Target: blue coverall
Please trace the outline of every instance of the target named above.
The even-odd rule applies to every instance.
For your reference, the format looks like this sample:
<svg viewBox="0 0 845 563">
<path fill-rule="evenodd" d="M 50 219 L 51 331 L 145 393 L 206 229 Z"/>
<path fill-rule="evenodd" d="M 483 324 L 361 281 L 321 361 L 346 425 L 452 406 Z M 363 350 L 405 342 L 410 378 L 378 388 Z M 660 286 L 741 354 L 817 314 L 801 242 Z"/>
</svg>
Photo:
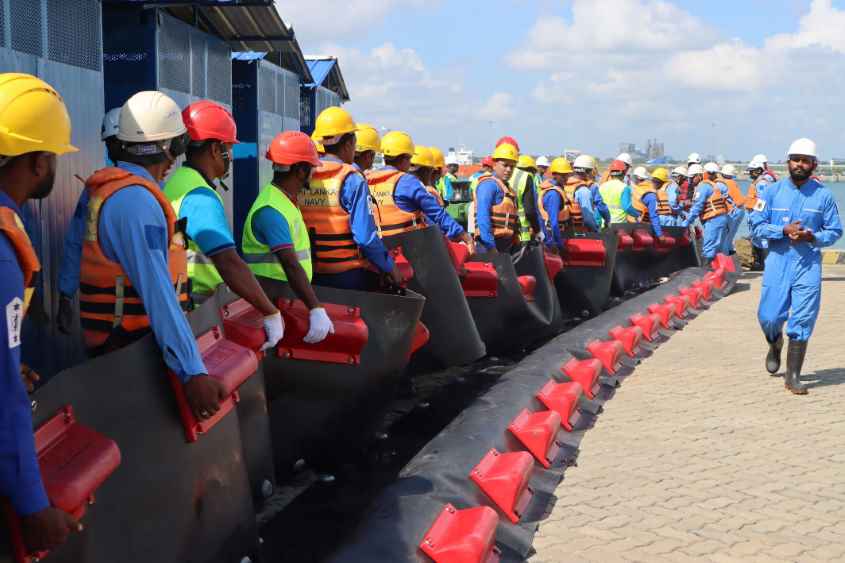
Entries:
<svg viewBox="0 0 845 563">
<path fill-rule="evenodd" d="M 821 248 L 834 244 L 844 234 L 836 202 L 830 191 L 816 180 L 810 179 L 798 189 L 789 177 L 769 185 L 755 207 L 750 216 L 754 237 L 769 242 L 758 312 L 758 320 L 768 340 L 773 343 L 780 336 L 784 322 L 788 319 L 787 334 L 791 340 L 806 341 L 810 338 L 819 312 L 821 289 Z M 783 227 L 797 220 L 801 220 L 801 228 L 813 230 L 815 238 L 813 242 L 793 242 L 783 234 Z"/>
<path fill-rule="evenodd" d="M 420 210 L 425 214 L 431 224 L 437 225 L 448 238 L 455 239 L 464 233 L 463 227 L 457 223 L 425 188 L 420 180 L 412 174 L 406 173 L 398 180 L 394 192 L 394 202 L 399 209 L 411 213 Z M 395 170 L 395 167 L 387 166 L 384 170 Z"/>
<path fill-rule="evenodd" d="M 366 179 L 360 174 L 348 174 L 340 190 L 340 205 L 350 216 L 350 226 L 354 240 L 364 257 L 380 271 L 386 273 L 393 272 L 394 262 L 379 237 L 372 211 L 372 201 Z M 313 279 L 314 284 L 344 289 L 364 290 L 369 286 L 368 273 L 366 269 L 355 269 L 336 274 L 314 274 Z M 337 156 L 329 154 L 320 159 L 325 162 L 343 163 Z"/>
<path fill-rule="evenodd" d="M 501 203 L 504 198 L 504 192 L 498 187 L 497 183 L 490 178 L 486 178 L 477 185 L 476 190 L 476 199 L 477 203 L 476 216 L 478 244 L 482 247 L 483 251 L 489 251 L 496 248 L 495 239 L 493 235 L 491 212 L 492 207 Z"/>
<path fill-rule="evenodd" d="M 702 256 L 710 262 L 721 249 L 728 227 L 728 214 L 723 214 L 702 222 L 704 226 Z M 695 189 L 694 202 L 690 211 L 682 226 L 686 228 L 698 218 L 708 200 L 714 194 L 711 184 L 702 182 Z M 717 188 L 721 190 L 724 197 L 728 195 L 727 187 L 721 183 L 716 183 Z"/>
<path fill-rule="evenodd" d="M 665 188 L 669 206 L 672 211 L 673 215 L 662 215 L 659 217 L 661 226 L 678 226 L 679 224 L 678 216 L 681 211 L 678 201 L 679 186 L 675 182 L 670 182 Z"/>
<path fill-rule="evenodd" d="M 593 183 L 590 187 L 590 191 L 594 209 L 602 219 L 604 226 L 609 226 L 611 223 L 611 217 L 609 209 L 601 195 L 599 186 L 597 183 Z"/>
<path fill-rule="evenodd" d="M 743 206 L 736 205 L 730 212 L 728 215 L 729 219 L 729 224 L 723 245 L 722 252 L 727 255 L 734 252 L 734 241 L 739 228 L 745 216 L 745 210 Z"/>
<path fill-rule="evenodd" d="M 600 230 L 594 207 L 593 208 L 595 199 L 593 198 L 592 189 L 585 186 L 581 186 L 574 192 L 574 198 L 580 207 L 582 212 L 584 225 L 590 230 L 596 232 Z"/>
<path fill-rule="evenodd" d="M 761 199 L 765 193 L 766 187 L 770 184 L 776 183 L 774 179 L 768 172 L 764 172 L 756 185 L 757 199 Z M 746 217 L 749 231 L 751 232 L 751 242 L 754 247 L 763 249 L 768 248 L 768 239 L 760 238 L 756 237 L 753 233 L 753 227 L 751 223 L 750 212 Z"/>
<path fill-rule="evenodd" d="M 80 267 L 83 240 L 88 209 L 89 193 L 87 189 L 83 189 L 79 197 L 77 205 L 66 232 L 62 258 L 60 264 L 58 278 L 58 290 L 63 295 L 72 298 L 77 292 L 79 287 Z"/>
<path fill-rule="evenodd" d="M 100 210 L 99 228 L 100 246 L 105 256 L 110 260 L 119 263 L 141 297 L 150 320 L 151 327 L 166 364 L 184 383 L 194 376 L 207 373 L 192 332 L 176 297 L 168 268 L 168 227 L 165 216 L 158 201 L 143 186 L 129 186 L 112 195 Z M 156 182 L 146 169 L 133 163 L 118 162 L 120 168 L 150 181 Z"/>
<path fill-rule="evenodd" d="M 645 193 L 642 198 L 642 203 L 646 206 L 654 235 L 659 237 L 662 236 L 662 229 L 657 206 L 657 194 L 651 192 Z"/>
<path fill-rule="evenodd" d="M 541 221 L 546 246 L 551 249 L 564 249 L 564 243 L 561 234 L 558 218 L 561 209 L 563 205 L 563 200 L 560 194 L 555 190 L 549 190 L 542 196 L 543 206 L 549 216 L 548 222 Z M 555 185 L 560 187 L 560 184 L 552 178 L 550 182 Z"/>
<path fill-rule="evenodd" d="M 5 320 L 0 321 L 0 495 L 9 499 L 14 510 L 21 515 L 30 515 L 48 507 L 49 503 L 42 481 L 35 451 L 31 414 L 32 408 L 21 378 L 20 345 L 21 324 L 23 319 L 24 279 L 14 248 L 6 236 L 0 235 L 0 307 L 5 314 Z M 21 211 L 13 200 L 4 191 L 0 190 L 0 206 L 10 208 L 22 217 Z"/>
</svg>

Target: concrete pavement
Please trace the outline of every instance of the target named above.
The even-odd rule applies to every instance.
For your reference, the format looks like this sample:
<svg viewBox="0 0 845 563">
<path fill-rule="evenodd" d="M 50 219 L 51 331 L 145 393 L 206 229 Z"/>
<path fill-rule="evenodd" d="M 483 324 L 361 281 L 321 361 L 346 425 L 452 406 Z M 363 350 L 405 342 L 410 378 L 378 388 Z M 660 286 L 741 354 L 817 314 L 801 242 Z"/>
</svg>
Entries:
<svg viewBox="0 0 845 563">
<path fill-rule="evenodd" d="M 551 515 L 540 526 L 531 563 L 575 561 L 715 561 L 845 561 L 845 287 L 845 265 L 825 266 L 822 312 L 808 350 L 803 380 L 811 385 L 809 396 L 794 396 L 784 389 L 782 379 L 770 377 L 762 365 L 767 348 L 755 317 L 761 285 L 759 274 L 746 274 L 734 294 L 718 302 L 665 343 L 626 380 L 581 443 L 578 467 L 568 469 L 556 494 L 558 499 Z"/>
</svg>

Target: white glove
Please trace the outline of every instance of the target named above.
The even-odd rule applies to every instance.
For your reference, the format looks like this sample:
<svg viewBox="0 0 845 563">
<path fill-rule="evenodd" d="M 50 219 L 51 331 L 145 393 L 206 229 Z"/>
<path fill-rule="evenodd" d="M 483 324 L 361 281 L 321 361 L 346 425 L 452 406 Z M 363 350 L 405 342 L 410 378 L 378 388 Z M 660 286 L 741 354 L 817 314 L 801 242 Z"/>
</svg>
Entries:
<svg viewBox="0 0 845 563">
<path fill-rule="evenodd" d="M 335 333 L 334 326 L 324 308 L 319 307 L 310 310 L 309 317 L 309 331 L 303 339 L 304 343 L 314 344 L 323 341 L 329 333 Z"/>
<path fill-rule="evenodd" d="M 276 312 L 275 314 L 264 317 L 263 324 L 267 340 L 261 349 L 264 350 L 274 347 L 283 337 L 284 333 L 284 323 L 280 312 Z"/>
<path fill-rule="evenodd" d="M 545 241 L 545 237 L 544 230 L 543 232 L 542 230 L 537 233 L 536 237 L 539 242 L 543 242 Z"/>
</svg>

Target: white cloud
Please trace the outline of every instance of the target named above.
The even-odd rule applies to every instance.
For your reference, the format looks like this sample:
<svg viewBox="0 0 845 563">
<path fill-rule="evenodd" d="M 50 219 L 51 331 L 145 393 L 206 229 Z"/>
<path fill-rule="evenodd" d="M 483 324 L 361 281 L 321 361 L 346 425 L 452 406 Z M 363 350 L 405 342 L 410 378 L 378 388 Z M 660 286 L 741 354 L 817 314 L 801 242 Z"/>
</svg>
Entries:
<svg viewBox="0 0 845 563">
<path fill-rule="evenodd" d="M 842 124 L 838 117 L 845 78 L 845 10 L 836 9 L 830 0 L 813 0 L 808 11 L 797 21 L 794 33 L 771 35 L 759 46 L 719 36 L 713 22 L 703 22 L 670 2 L 657 0 L 572 0 L 571 17 L 541 16 L 519 46 L 504 57 L 515 72 L 546 72 L 527 92 L 534 104 L 525 109 L 519 96 L 512 101 L 522 121 L 555 133 L 542 135 L 546 143 L 558 144 L 557 136 L 565 136 L 567 143 L 600 154 L 613 154 L 618 142 L 628 140 L 643 143 L 648 138 L 659 136 L 675 156 L 693 151 L 733 154 L 743 158 L 757 152 L 781 153 L 792 137 L 812 136 L 831 146 L 840 140 Z M 529 128 L 526 133 L 533 138 L 537 132 Z M 540 146 L 533 150 L 550 150 Z"/>
<path fill-rule="evenodd" d="M 308 43 L 313 42 L 337 40 L 342 38 L 366 35 L 369 30 L 382 21 L 387 14 L 396 9 L 412 8 L 429 5 L 425 0 L 320 0 L 316 2 L 312 0 L 275 0 L 277 10 L 286 24 L 293 25 L 296 34 L 305 51 L 309 51 Z"/>
<path fill-rule="evenodd" d="M 490 96 L 485 103 L 478 108 L 476 115 L 480 120 L 495 121 L 506 120 L 514 117 L 515 113 L 513 106 L 513 97 L 510 93 L 498 92 Z"/>
</svg>

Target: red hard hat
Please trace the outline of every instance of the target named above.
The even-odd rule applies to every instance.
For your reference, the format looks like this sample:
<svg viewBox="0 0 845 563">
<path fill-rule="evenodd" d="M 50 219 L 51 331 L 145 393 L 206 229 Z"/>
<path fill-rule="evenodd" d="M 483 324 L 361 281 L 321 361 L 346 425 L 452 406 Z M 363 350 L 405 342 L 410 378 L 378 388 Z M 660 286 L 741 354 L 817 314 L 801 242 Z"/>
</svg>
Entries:
<svg viewBox="0 0 845 563">
<path fill-rule="evenodd" d="M 484 166 L 490 167 L 490 168 L 494 167 L 494 162 L 491 156 L 486 156 L 482 159 L 481 164 Z"/>
<path fill-rule="evenodd" d="M 192 141 L 196 142 L 214 140 L 226 143 L 239 143 L 236 137 L 237 127 L 231 113 L 224 107 L 214 102 L 207 100 L 201 100 L 187 106 L 182 112 L 182 118 Z"/>
<path fill-rule="evenodd" d="M 308 135 L 299 131 L 284 131 L 276 136 L 271 143 L 265 156 L 275 164 L 282 165 L 292 165 L 298 163 L 306 163 L 316 166 L 320 165 L 319 155 L 313 142 Z"/>
<path fill-rule="evenodd" d="M 498 147 L 503 144 L 507 143 L 513 145 L 517 150 L 517 152 L 520 152 L 520 148 L 518 143 L 513 137 L 509 136 L 504 136 L 498 140 L 495 146 Z"/>
<path fill-rule="evenodd" d="M 614 172 L 624 172 L 626 169 L 626 163 L 620 160 L 613 160 L 609 167 L 609 171 Z"/>
</svg>

